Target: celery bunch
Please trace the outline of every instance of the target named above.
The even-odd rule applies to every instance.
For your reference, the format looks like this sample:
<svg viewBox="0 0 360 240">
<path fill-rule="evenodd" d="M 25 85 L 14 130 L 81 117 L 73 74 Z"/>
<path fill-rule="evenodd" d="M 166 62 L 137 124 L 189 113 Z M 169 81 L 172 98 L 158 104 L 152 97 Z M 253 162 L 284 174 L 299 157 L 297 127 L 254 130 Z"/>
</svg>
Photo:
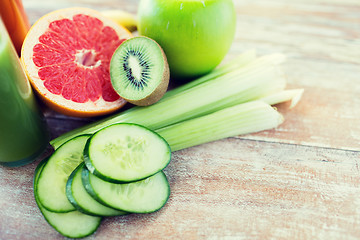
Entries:
<svg viewBox="0 0 360 240">
<path fill-rule="evenodd" d="M 273 108 L 269 105 L 261 101 L 253 101 L 226 108 L 204 116 L 195 118 L 156 130 L 157 133 L 167 140 L 173 151 L 184 149 L 192 146 L 233 136 L 255 132 L 273 128 L 277 126 L 283 122 L 283 117 Z"/>
<path fill-rule="evenodd" d="M 167 92 L 159 102 L 147 107 L 135 107 L 102 120 L 69 132 L 49 142 L 55 149 L 65 142 L 74 137 L 83 134 L 91 134 L 109 125 L 122 122 L 135 123 L 142 125 L 156 131 L 168 141 L 173 151 L 228 137 L 275 128 L 282 122 L 282 118 L 278 112 L 270 106 L 284 101 L 293 100 L 293 106 L 300 98 L 303 90 L 285 90 L 286 81 L 279 65 L 286 59 L 280 54 L 274 54 L 257 58 L 254 51 L 250 51 L 241 55 L 233 61 L 194 81 Z"/>
</svg>

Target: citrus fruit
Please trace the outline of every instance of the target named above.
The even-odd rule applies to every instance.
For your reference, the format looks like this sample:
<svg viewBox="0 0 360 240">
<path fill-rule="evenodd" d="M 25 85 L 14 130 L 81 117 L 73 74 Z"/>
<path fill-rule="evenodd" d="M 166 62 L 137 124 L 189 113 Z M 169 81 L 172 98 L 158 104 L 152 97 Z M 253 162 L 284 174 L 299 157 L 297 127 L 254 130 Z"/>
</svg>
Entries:
<svg viewBox="0 0 360 240">
<path fill-rule="evenodd" d="M 113 112 L 125 105 L 126 101 L 115 92 L 111 84 L 109 69 L 111 58 L 114 52 L 121 43 L 132 36 L 130 32 L 94 10 L 85 8 L 66 8 L 49 13 L 38 20 L 30 29 L 23 43 L 21 58 L 24 68 L 31 84 L 42 100 L 52 109 L 67 115 L 81 117 L 99 116 Z"/>
</svg>

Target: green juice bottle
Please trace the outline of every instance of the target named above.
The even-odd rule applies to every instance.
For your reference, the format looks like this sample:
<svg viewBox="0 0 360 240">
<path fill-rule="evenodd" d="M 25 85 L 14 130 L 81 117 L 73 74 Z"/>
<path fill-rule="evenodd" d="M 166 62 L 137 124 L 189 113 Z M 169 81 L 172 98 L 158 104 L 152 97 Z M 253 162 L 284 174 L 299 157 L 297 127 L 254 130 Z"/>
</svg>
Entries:
<svg viewBox="0 0 360 240">
<path fill-rule="evenodd" d="M 0 164 L 11 167 L 24 165 L 34 160 L 46 150 L 49 140 L 49 134 L 45 120 L 38 106 L 30 85 L 20 63 L 18 56 L 10 39 L 7 31 L 0 17 Z"/>
</svg>

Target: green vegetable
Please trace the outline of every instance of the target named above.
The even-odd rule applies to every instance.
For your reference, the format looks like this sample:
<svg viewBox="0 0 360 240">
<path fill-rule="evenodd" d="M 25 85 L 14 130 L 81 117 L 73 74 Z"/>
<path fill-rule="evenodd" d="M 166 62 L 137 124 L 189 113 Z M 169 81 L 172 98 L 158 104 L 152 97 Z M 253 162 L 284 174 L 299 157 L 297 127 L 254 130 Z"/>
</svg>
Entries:
<svg viewBox="0 0 360 240">
<path fill-rule="evenodd" d="M 291 90 L 285 90 L 280 92 L 274 93 L 276 94 L 269 95 L 261 99 L 263 101 L 271 105 L 272 105 L 283 102 L 290 101 L 291 101 L 291 104 L 289 108 L 292 108 L 299 102 L 304 91 L 303 89 L 293 89 Z"/>
<path fill-rule="evenodd" d="M 161 209 L 166 203 L 170 195 L 170 187 L 166 175 L 161 171 L 146 179 L 134 182 L 121 184 L 108 182 L 92 174 L 84 167 L 82 170 L 82 177 L 83 183 L 87 191 L 91 194 L 93 198 L 105 205 L 118 210 L 135 213 L 150 213 Z"/>
<path fill-rule="evenodd" d="M 83 185 L 81 175 L 82 168 L 84 167 L 84 163 L 81 163 L 73 172 L 70 176 L 67 182 L 66 187 L 66 195 L 71 204 L 74 205 L 77 210 L 85 214 L 96 216 L 115 216 L 124 215 L 128 213 L 110 208 L 98 202 L 90 196 Z"/>
<path fill-rule="evenodd" d="M 253 101 L 247 103 L 241 104 L 221 110 L 207 115 L 182 122 L 163 128 L 156 130 L 169 144 L 172 150 L 175 151 L 198 145 L 204 143 L 238 135 L 256 132 L 277 127 L 277 126 L 283 122 L 283 117 L 274 109 L 269 105 L 260 101 Z"/>
<path fill-rule="evenodd" d="M 250 50 L 240 55 L 235 59 L 228 63 L 224 65 L 219 67 L 211 72 L 201 77 L 181 86 L 177 87 L 177 88 L 167 92 L 164 97 L 166 98 L 191 88 L 207 81 L 214 79 L 232 71 L 234 71 L 245 66 L 250 63 L 256 59 L 256 54 L 255 50 Z"/>
<path fill-rule="evenodd" d="M 87 140 L 90 135 L 81 135 L 83 136 L 78 136 L 68 141 L 60 147 L 52 154 L 38 177 L 35 194 L 43 207 L 49 211 L 54 212 L 63 213 L 76 210 L 76 208 L 69 202 L 65 192 L 66 182 L 73 171 L 79 164 L 83 162 L 83 150 Z"/>
<path fill-rule="evenodd" d="M 263 98 L 280 92 L 284 90 L 286 83 L 284 76 L 278 65 L 284 60 L 284 56 L 280 54 L 275 54 L 262 57 L 253 60 L 254 56 L 246 52 L 243 56 L 203 78 L 191 82 L 177 89 L 170 91 L 157 103 L 147 107 L 135 107 L 128 110 L 105 119 L 69 132 L 51 141 L 51 145 L 56 149 L 63 143 L 77 135 L 94 133 L 103 128 L 116 123 L 126 122 L 142 125 L 152 130 L 156 130 L 177 123 L 202 116 L 230 107 L 243 103 Z"/>
<path fill-rule="evenodd" d="M 163 169 L 167 166 L 171 159 L 171 151 L 167 142 L 160 136 L 154 132 L 142 126 L 136 124 L 120 123 L 104 128 L 96 133 L 88 140 L 84 150 L 84 158 L 87 169 L 96 176 L 107 181 L 117 183 L 132 182 L 141 180 L 150 177 Z"/>
</svg>

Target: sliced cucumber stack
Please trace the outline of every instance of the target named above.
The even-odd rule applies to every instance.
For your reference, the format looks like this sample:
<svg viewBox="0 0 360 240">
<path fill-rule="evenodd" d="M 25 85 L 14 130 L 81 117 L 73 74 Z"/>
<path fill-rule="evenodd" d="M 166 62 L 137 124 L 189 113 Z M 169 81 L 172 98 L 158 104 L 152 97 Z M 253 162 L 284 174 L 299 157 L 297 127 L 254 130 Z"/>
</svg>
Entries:
<svg viewBox="0 0 360 240">
<path fill-rule="evenodd" d="M 70 176 L 67 182 L 66 187 L 66 194 L 70 202 L 74 205 L 77 210 L 86 214 L 98 216 L 115 216 L 127 214 L 127 212 L 121 211 L 105 206 L 97 201 L 93 198 L 89 194 L 86 190 L 82 182 L 81 173 L 84 166 L 84 162 L 76 168 Z"/>
<path fill-rule="evenodd" d="M 164 139 L 154 132 L 142 126 L 134 124 L 121 123 L 110 126 L 101 130 L 93 135 L 83 135 L 75 137 L 62 145 L 45 161 L 39 164 L 35 172 L 34 181 L 34 194 L 37 205 L 48 223 L 64 236 L 72 238 L 79 238 L 87 236 L 96 231 L 103 216 L 117 216 L 132 213 L 149 213 L 157 211 L 164 206 L 170 195 L 170 188 L 168 180 L 162 170 L 170 163 L 171 154 L 170 147 Z"/>
<path fill-rule="evenodd" d="M 96 231 L 100 224 L 102 218 L 88 215 L 82 213 L 78 211 L 72 211 L 65 213 L 59 213 L 51 212 L 44 208 L 39 200 L 38 196 L 35 194 L 35 200 L 38 206 L 46 221 L 55 229 L 64 236 L 71 238 L 82 238 L 90 235 Z M 37 167 L 35 171 L 34 180 L 34 190 L 36 193 L 36 189 L 38 186 L 38 182 L 39 176 L 48 160 L 46 159 L 41 162 Z"/>
<path fill-rule="evenodd" d="M 171 149 L 167 142 L 158 134 L 142 126 L 135 124 L 122 123 L 109 126 L 96 133 L 87 141 L 84 152 L 84 157 L 85 163 L 90 172 L 99 177 L 107 181 L 117 183 L 121 183 L 138 181 L 149 177 L 160 171 L 166 167 L 170 161 L 171 157 Z"/>
</svg>

